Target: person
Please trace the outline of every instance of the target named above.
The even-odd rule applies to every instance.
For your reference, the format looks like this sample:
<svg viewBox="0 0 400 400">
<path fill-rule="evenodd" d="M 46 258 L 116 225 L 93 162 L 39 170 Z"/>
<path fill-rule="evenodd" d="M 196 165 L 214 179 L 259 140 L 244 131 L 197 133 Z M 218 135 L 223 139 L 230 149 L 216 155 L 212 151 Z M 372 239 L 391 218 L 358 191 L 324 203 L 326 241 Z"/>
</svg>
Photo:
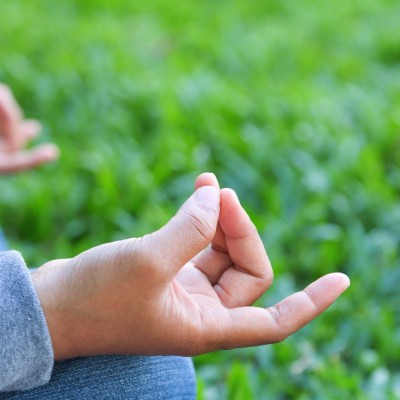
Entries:
<svg viewBox="0 0 400 400">
<path fill-rule="evenodd" d="M 194 192 L 169 222 L 159 230 L 139 238 L 131 238 L 94 247 L 72 258 L 50 261 L 31 274 L 27 272 L 21 256 L 15 251 L 0 253 L 0 316 L 4 323 L 0 327 L 0 399 L 106 398 L 175 399 L 195 399 L 196 393 L 193 366 L 188 357 L 217 350 L 276 343 L 294 333 L 324 311 L 349 285 L 349 279 L 341 273 L 328 274 L 314 282 L 303 291 L 293 294 L 274 306 L 265 308 L 251 306 L 273 283 L 273 271 L 266 252 L 257 231 L 233 190 L 220 187 L 214 174 L 204 173 L 196 179 Z M 12 135 L 3 132 L 6 142 Z"/>
</svg>

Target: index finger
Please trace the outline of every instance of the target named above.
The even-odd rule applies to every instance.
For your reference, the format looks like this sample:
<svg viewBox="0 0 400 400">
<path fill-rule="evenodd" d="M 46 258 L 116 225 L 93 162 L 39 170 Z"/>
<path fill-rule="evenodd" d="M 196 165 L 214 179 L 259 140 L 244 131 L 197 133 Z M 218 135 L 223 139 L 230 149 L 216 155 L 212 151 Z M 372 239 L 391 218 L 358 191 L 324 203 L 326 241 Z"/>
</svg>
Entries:
<svg viewBox="0 0 400 400">
<path fill-rule="evenodd" d="M 339 273 L 333 273 L 324 276 L 314 282 L 305 289 L 288 297 L 281 302 L 274 306 L 266 309 L 257 307 L 245 307 L 228 310 L 229 314 L 228 321 L 225 325 L 221 323 L 223 332 L 220 335 L 222 342 L 219 343 L 219 348 L 230 348 L 254 346 L 279 342 L 283 340 L 310 322 L 328 308 L 336 299 L 341 294 L 349 287 L 350 283 L 349 279 L 346 275 Z"/>
<path fill-rule="evenodd" d="M 243 306 L 252 304 L 256 299 L 260 297 L 271 284 L 273 280 L 273 272 L 272 267 L 262 241 L 258 233 L 256 228 L 248 215 L 241 205 L 234 191 L 230 189 L 221 189 L 221 208 L 219 221 L 221 228 L 225 235 L 226 246 L 233 265 L 223 272 L 218 282 L 214 287 L 219 297 L 224 305 L 230 308 Z"/>
</svg>

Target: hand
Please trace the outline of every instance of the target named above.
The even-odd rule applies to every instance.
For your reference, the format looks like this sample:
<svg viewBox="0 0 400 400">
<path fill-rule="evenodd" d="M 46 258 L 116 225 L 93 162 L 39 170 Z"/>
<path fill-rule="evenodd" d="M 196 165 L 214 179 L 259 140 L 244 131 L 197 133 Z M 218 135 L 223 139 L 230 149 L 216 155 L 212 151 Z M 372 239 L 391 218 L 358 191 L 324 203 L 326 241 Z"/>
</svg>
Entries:
<svg viewBox="0 0 400 400">
<path fill-rule="evenodd" d="M 219 189 L 216 178 L 211 174 L 203 174 L 196 181 L 197 190 L 185 203 L 174 217 L 160 230 L 144 237 L 114 242 L 93 248 L 71 259 L 53 261 L 38 269 L 33 278 L 50 330 L 56 359 L 105 354 L 138 354 L 151 355 L 160 354 L 195 355 L 221 349 L 267 344 L 281 341 L 308 323 L 326 309 L 350 285 L 346 275 L 337 273 L 324 276 L 300 292 L 292 295 L 270 308 L 249 307 L 272 283 L 272 269 L 257 231 L 231 189 Z"/>
<path fill-rule="evenodd" d="M 33 120 L 24 120 L 22 113 L 11 92 L 7 86 L 0 84 L 0 173 L 9 173 L 31 168 L 57 159 L 59 152 L 57 147 L 51 144 L 44 144 L 36 147 L 31 150 L 22 151 L 28 142 L 39 134 L 41 127 L 37 121 Z"/>
</svg>

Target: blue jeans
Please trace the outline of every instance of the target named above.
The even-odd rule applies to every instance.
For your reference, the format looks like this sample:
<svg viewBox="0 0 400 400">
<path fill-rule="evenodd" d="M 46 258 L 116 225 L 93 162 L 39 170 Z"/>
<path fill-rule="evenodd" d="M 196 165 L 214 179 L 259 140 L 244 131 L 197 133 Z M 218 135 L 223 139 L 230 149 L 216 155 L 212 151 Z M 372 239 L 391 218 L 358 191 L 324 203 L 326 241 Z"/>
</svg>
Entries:
<svg viewBox="0 0 400 400">
<path fill-rule="evenodd" d="M 27 391 L 0 393 L 0 399 L 29 400 L 33 399 L 44 400 L 73 400 L 77 399 L 88 400 L 96 399 L 119 400 L 135 399 L 146 400 L 166 400 L 170 399 L 191 400 L 196 399 L 196 389 L 195 376 L 192 362 L 190 358 L 158 356 L 149 357 L 141 356 L 102 356 L 69 360 L 55 363 L 51 381 L 46 385 Z"/>
<path fill-rule="evenodd" d="M 101 356 L 95 357 L 79 358 L 55 363 L 51 379 L 48 384 L 26 391 L 0 393 L 0 399 L 26 400 L 30 399 L 47 400 L 71 400 L 75 399 L 90 400 L 94 399 L 121 400 L 129 399 L 152 400 L 194 400 L 196 396 L 196 380 L 192 360 L 188 358 L 169 356 Z M 6 241 L 0 229 L 0 251 L 8 249 Z"/>
</svg>

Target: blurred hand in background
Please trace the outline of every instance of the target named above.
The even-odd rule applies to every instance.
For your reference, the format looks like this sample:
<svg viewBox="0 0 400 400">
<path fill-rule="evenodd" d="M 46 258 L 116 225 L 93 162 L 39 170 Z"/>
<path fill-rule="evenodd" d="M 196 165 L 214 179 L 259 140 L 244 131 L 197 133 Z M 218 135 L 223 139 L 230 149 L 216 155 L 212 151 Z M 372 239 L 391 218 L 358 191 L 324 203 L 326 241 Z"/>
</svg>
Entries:
<svg viewBox="0 0 400 400">
<path fill-rule="evenodd" d="M 45 163 L 53 161 L 57 159 L 59 155 L 59 151 L 56 145 L 50 144 L 43 144 L 27 150 L 25 148 L 29 142 L 37 136 L 41 130 L 41 124 L 35 120 L 25 120 L 23 114 L 14 97 L 11 91 L 6 85 L 0 84 L 0 174 L 10 173 L 33 168 Z"/>
</svg>

